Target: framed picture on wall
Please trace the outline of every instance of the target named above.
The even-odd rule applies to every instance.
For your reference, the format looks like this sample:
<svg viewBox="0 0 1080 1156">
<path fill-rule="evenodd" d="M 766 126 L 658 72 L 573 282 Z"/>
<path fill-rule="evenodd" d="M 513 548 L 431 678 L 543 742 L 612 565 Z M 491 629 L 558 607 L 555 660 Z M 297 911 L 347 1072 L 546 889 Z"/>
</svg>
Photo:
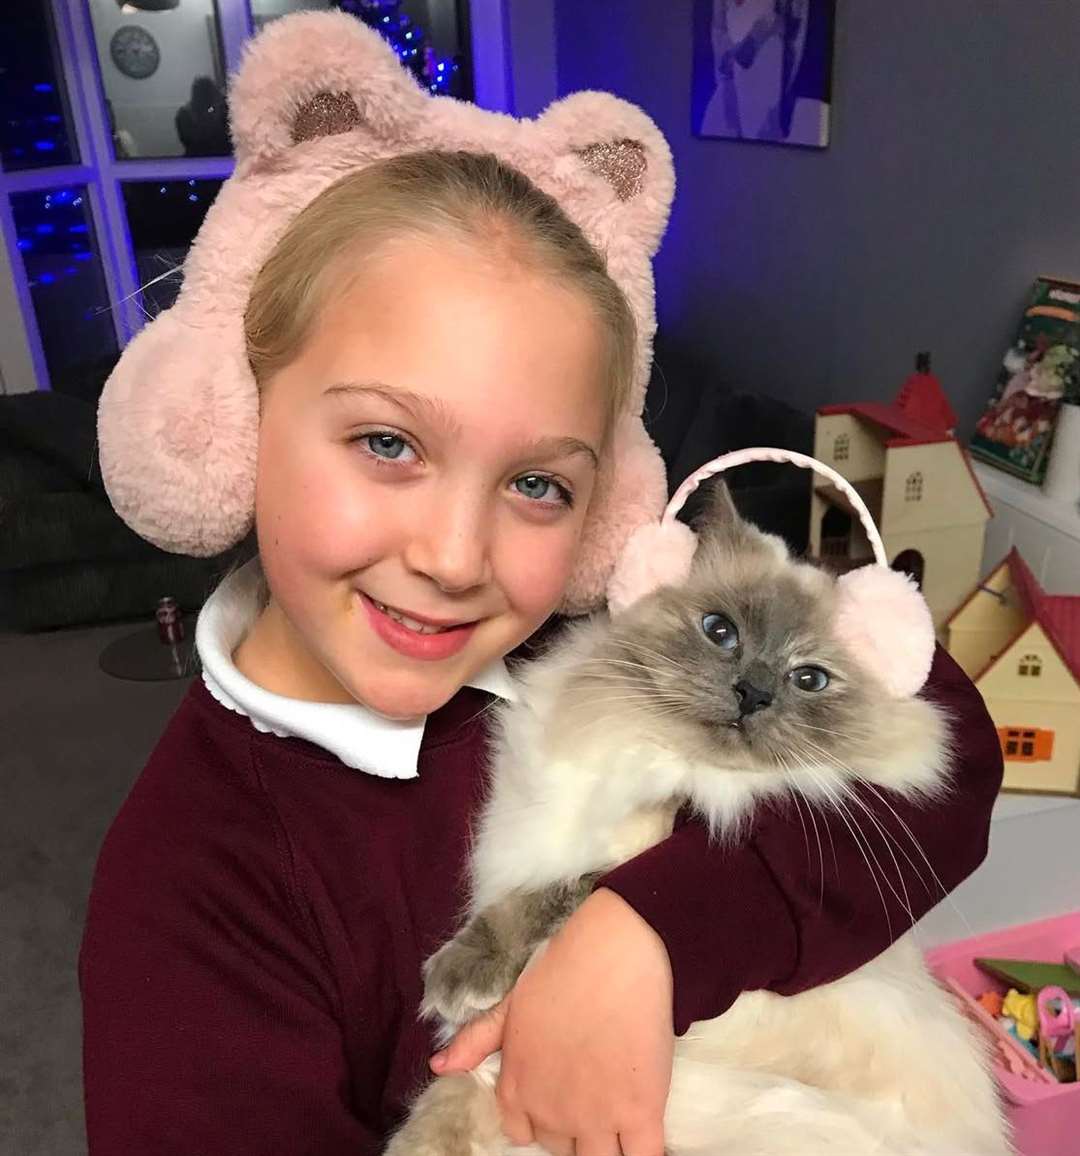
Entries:
<svg viewBox="0 0 1080 1156">
<path fill-rule="evenodd" d="M 760 141 L 824 149 L 829 143 L 832 61 L 835 0 L 695 0 L 693 29 L 692 128 L 697 136 Z"/>
</svg>

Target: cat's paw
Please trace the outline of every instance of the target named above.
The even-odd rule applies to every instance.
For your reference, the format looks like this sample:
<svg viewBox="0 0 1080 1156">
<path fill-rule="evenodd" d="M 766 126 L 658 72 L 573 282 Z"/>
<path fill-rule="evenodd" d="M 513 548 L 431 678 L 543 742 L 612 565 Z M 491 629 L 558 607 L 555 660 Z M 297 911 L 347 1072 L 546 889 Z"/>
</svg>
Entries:
<svg viewBox="0 0 1080 1156">
<path fill-rule="evenodd" d="M 517 977 L 517 970 L 512 963 L 494 944 L 478 943 L 475 936 L 459 936 L 446 944 L 428 960 L 424 967 L 425 990 L 421 1011 L 425 1017 L 439 1017 L 453 1025 L 460 1025 L 495 1006 L 510 990 Z"/>
<path fill-rule="evenodd" d="M 421 1094 L 403 1125 L 390 1141 L 383 1156 L 502 1156 L 506 1147 L 501 1130 L 500 1117 L 494 1093 L 494 1081 L 480 1080 L 470 1072 L 435 1079 Z"/>
</svg>

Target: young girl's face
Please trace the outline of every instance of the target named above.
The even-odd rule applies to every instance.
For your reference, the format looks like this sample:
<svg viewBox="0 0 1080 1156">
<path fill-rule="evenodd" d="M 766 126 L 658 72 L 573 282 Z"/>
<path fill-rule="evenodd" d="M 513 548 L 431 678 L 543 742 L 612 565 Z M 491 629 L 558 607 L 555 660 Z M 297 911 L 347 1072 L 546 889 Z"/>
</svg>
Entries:
<svg viewBox="0 0 1080 1156">
<path fill-rule="evenodd" d="M 256 679 L 279 693 L 322 701 L 358 700 L 390 718 L 413 718 L 442 706 L 472 676 L 527 638 L 554 611 L 569 577 L 595 479 L 605 424 L 603 333 L 584 295 L 516 261 L 443 238 L 393 240 L 368 258 L 346 292 L 328 300 L 303 351 L 263 387 L 255 508 L 259 546 L 272 600 L 252 633 L 258 635 Z"/>
</svg>

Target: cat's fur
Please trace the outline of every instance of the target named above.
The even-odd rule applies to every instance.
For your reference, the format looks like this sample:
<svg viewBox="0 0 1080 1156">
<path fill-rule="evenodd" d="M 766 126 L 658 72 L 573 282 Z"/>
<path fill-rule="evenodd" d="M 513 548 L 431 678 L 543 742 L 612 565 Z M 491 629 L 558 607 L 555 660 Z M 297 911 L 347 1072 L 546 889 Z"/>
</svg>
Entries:
<svg viewBox="0 0 1080 1156">
<path fill-rule="evenodd" d="M 855 781 L 931 800 L 947 783 L 947 721 L 925 699 L 891 699 L 876 678 L 832 636 L 836 584 L 825 572 L 790 559 L 782 543 L 741 521 L 720 487 L 686 586 L 655 592 L 612 623 L 600 618 L 583 625 L 525 673 L 521 702 L 504 710 L 490 795 L 474 853 L 471 915 L 462 931 L 427 963 L 425 1012 L 440 1015 L 448 1032 L 501 999 L 534 952 L 586 897 L 596 876 L 667 836 L 679 805 L 692 803 L 720 838 L 735 839 L 757 802 L 794 794 L 820 808 L 841 808 Z M 766 992 L 745 992 L 726 1013 L 677 1039 L 672 1087 L 665 1120 L 667 1151 L 675 1156 L 733 1153 L 739 1156 L 1002 1156 L 1010 1150 L 980 1040 L 927 973 L 915 944 L 904 938 L 874 961 L 841 980 L 786 999 Z M 493 1088 L 498 1061 L 496 1056 L 474 1074 L 440 1078 L 422 1094 L 388 1156 L 499 1156 L 510 1148 L 499 1131 Z M 703 617 L 725 614 L 739 628 L 739 646 L 729 653 L 705 636 Z M 831 680 L 820 692 L 798 689 L 784 674 L 804 663 L 826 670 Z M 774 696 L 770 706 L 745 715 L 734 687 L 742 679 Z"/>
</svg>

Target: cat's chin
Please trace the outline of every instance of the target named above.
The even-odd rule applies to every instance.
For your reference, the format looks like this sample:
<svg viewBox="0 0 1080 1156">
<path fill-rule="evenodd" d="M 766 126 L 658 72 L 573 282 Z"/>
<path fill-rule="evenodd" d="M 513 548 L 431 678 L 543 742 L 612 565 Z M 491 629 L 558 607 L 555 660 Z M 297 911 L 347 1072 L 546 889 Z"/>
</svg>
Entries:
<svg viewBox="0 0 1080 1156">
<path fill-rule="evenodd" d="M 714 752 L 720 753 L 725 759 L 733 757 L 739 759 L 738 768 L 749 771 L 770 770 L 776 770 L 777 761 L 769 757 L 768 751 L 762 749 L 761 737 L 754 734 L 753 726 L 747 726 L 745 719 L 709 720 L 705 728 L 713 745 Z"/>
</svg>

